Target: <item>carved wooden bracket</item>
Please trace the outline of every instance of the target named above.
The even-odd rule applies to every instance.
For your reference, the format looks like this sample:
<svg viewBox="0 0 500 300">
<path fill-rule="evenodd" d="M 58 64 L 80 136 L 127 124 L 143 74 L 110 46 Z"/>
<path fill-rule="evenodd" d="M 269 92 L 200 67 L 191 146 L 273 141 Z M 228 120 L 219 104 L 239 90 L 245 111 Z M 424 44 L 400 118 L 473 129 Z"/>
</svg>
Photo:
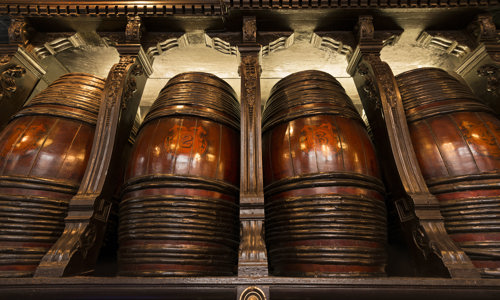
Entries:
<svg viewBox="0 0 500 300">
<path fill-rule="evenodd" d="M 36 60 L 31 57 L 24 49 L 16 44 L 8 44 L 6 45 L 0 45 L 0 105 L 2 108 L 0 111 L 0 129 L 7 124 L 11 116 L 21 108 L 30 95 L 33 89 L 45 72 L 41 67 Z"/>
<path fill-rule="evenodd" d="M 71 200 L 69 205 L 68 214 L 65 220 L 65 230 L 58 240 L 44 257 L 36 271 L 35 277 L 49 276 L 58 277 L 86 273 L 93 270 L 102 241 L 108 216 L 111 206 L 111 198 L 115 189 L 114 179 L 118 176 L 118 166 L 123 160 L 122 153 L 131 131 L 143 88 L 146 80 L 139 56 L 146 56 L 139 45 L 128 45 L 118 49 L 120 53 L 120 61 L 112 67 L 107 78 L 102 98 L 90 159 L 78 192 Z"/>
<path fill-rule="evenodd" d="M 256 24 L 255 17 L 245 17 L 243 21 L 243 43 L 238 46 L 241 58 L 239 73 L 241 77 L 241 148 L 240 171 L 240 207 L 241 237 L 239 255 L 238 276 L 268 276 L 267 255 L 264 239 L 264 203 L 261 143 L 261 103 L 260 80 L 261 69 L 259 61 L 261 46 L 255 42 L 256 32 Z"/>
<path fill-rule="evenodd" d="M 206 37 L 205 42 L 207 47 L 212 48 L 224 54 L 231 55 L 238 55 L 238 45 L 240 45 L 242 41 L 248 41 L 244 43 L 253 43 L 262 47 L 260 56 L 265 56 L 277 51 L 285 49 L 291 46 L 294 42 L 294 34 L 292 30 L 280 31 L 253 31 L 253 28 L 256 28 L 256 22 L 254 23 L 255 18 L 249 17 L 244 17 L 244 24 L 241 32 L 206 32 Z"/>
<path fill-rule="evenodd" d="M 472 52 L 462 60 L 462 64 L 455 71 L 465 79 L 475 94 L 487 104 L 494 109 L 497 115 L 500 115 L 500 104 L 498 100 L 499 95 L 500 65 L 500 30 L 497 30 L 493 21 L 492 16 L 488 15 L 479 15 L 476 20 L 469 25 L 468 30 L 471 34 L 471 38 L 475 38 L 476 45 Z"/>
<path fill-rule="evenodd" d="M 409 244 L 417 258 L 419 268 L 422 275 L 431 275 L 450 276 L 456 278 L 479 278 L 479 273 L 474 267 L 465 253 L 457 247 L 445 231 L 443 220 L 439 210 L 439 204 L 437 200 L 429 191 L 422 175 L 411 141 L 405 114 L 399 90 L 394 76 L 390 67 L 380 59 L 380 52 L 384 45 L 383 41 L 375 38 L 377 34 L 370 34 L 368 29 L 364 33 L 360 33 L 359 44 L 349 62 L 348 72 L 353 76 L 375 138 L 374 141 L 377 147 L 381 162 L 385 169 L 388 188 L 393 192 L 393 197 L 405 235 Z M 359 28 L 371 28 L 367 23 L 371 22 L 371 18 L 361 18 Z"/>
</svg>

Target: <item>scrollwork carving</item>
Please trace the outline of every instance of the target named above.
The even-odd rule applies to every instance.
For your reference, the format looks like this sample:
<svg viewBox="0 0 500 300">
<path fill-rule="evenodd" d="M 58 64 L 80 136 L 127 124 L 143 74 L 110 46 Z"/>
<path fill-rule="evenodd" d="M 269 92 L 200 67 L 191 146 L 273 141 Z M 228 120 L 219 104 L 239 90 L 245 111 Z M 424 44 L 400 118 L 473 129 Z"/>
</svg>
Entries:
<svg viewBox="0 0 500 300">
<path fill-rule="evenodd" d="M 17 89 L 15 78 L 20 78 L 26 73 L 25 69 L 21 67 L 16 65 L 8 68 L 1 73 L 0 78 L 0 101 L 4 96 L 10 97 Z"/>
<path fill-rule="evenodd" d="M 488 64 L 480 67 L 477 71 L 478 76 L 483 77 L 485 77 L 487 81 L 487 86 L 486 88 L 488 92 L 491 92 L 495 94 L 499 94 L 500 78 L 500 67 L 497 66 L 492 64 Z"/>
</svg>

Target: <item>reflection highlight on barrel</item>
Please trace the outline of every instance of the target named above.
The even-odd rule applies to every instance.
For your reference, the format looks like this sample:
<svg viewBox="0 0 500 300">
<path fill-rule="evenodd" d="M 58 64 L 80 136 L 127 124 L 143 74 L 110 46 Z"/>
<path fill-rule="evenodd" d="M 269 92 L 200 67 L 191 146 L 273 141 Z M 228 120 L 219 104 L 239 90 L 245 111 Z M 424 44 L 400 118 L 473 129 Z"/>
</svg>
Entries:
<svg viewBox="0 0 500 300">
<path fill-rule="evenodd" d="M 32 99 L 20 112 L 15 115 L 0 134 L 0 277 L 19 277 L 32 275 L 43 256 L 62 233 L 69 200 L 77 191 L 83 176 L 91 150 L 100 101 L 104 87 L 104 79 L 89 74 L 79 73 L 70 73 L 61 77 Z"/>
<path fill-rule="evenodd" d="M 481 270 L 483 276 L 500 276 L 500 122 L 491 109 L 480 101 L 467 86 L 445 71 L 435 68 L 422 68 L 402 73 L 396 77 L 403 101 L 412 141 L 422 173 L 431 192 L 438 198 L 446 229 L 452 238 L 469 256 L 475 266 Z"/>
<path fill-rule="evenodd" d="M 121 275 L 132 276 L 200 276 L 233 275 L 236 271 L 239 240 L 239 146 L 240 142 L 239 119 L 239 104 L 231 87 L 216 76 L 204 73 L 192 72 L 178 75 L 172 78 L 162 90 L 140 128 L 128 167 L 120 211 L 119 242 L 119 266 Z"/>
<path fill-rule="evenodd" d="M 384 187 L 381 181 L 374 149 L 363 123 L 352 102 L 336 79 L 326 73 L 318 71 L 303 71 L 288 76 L 278 82 L 273 88 L 263 114 L 263 155 L 265 198 L 265 220 L 266 238 L 271 274 L 283 276 L 383 276 L 386 260 L 386 212 L 384 202 Z"/>
</svg>

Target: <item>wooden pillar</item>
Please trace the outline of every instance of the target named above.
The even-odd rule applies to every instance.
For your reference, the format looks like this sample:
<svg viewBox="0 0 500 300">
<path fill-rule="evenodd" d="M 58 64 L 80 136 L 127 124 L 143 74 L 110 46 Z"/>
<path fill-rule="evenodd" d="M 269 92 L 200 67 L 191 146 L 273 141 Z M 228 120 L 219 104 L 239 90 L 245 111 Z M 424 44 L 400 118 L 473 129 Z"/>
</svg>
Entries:
<svg viewBox="0 0 500 300">
<path fill-rule="evenodd" d="M 147 76 L 147 65 L 148 60 L 139 42 L 141 34 L 128 27 L 133 27 L 140 31 L 140 24 L 129 18 L 129 23 L 134 22 L 133 26 L 127 26 L 126 44 L 117 45 L 117 49 L 120 55 L 120 61 L 112 67 L 107 77 L 101 102 L 92 149 L 87 167 L 82 181 L 77 193 L 70 201 L 63 234 L 43 258 L 35 273 L 35 277 L 49 276 L 56 277 L 88 273 L 93 270 L 102 242 L 111 205 L 111 199 L 116 187 L 115 179 L 121 175 L 119 165 L 124 163 L 123 150 L 128 140 L 134 121 Z"/>
<path fill-rule="evenodd" d="M 259 62 L 261 50 L 261 46 L 256 43 L 256 17 L 243 17 L 243 43 L 238 46 L 241 60 L 239 70 L 241 78 L 241 147 L 240 170 L 240 219 L 241 227 L 238 272 L 238 277 L 264 277 L 268 275 L 267 254 L 264 239 L 264 202 L 261 142 L 261 100 L 260 81 L 261 67 Z M 237 291 L 237 300 L 262 300 L 269 299 L 269 288 L 265 286 L 238 286 Z"/>
<path fill-rule="evenodd" d="M 27 31 L 28 26 L 26 20 L 22 17 L 11 18 L 11 23 L 8 30 L 9 36 L 9 44 L 0 44 L 0 105 L 2 108 L 0 111 L 0 129 L 4 127 L 9 121 L 11 116 L 21 108 L 30 95 L 36 85 L 45 72 L 38 63 L 25 49 L 29 42 Z"/>
<path fill-rule="evenodd" d="M 254 17 L 245 17 L 243 21 L 243 43 L 238 46 L 241 59 L 239 70 L 241 78 L 241 142 L 240 175 L 240 213 L 241 231 L 238 270 L 238 276 L 268 276 L 267 255 L 264 240 L 263 228 L 264 218 L 264 203 L 261 143 L 261 106 L 260 77 L 261 69 L 259 61 L 261 47 L 256 42 L 256 21 Z"/>
<path fill-rule="evenodd" d="M 476 47 L 469 55 L 464 58 L 461 65 L 457 68 L 456 72 L 465 79 L 475 94 L 486 103 L 495 110 L 496 114 L 500 116 L 500 42 L 498 37 L 500 33 L 496 28 L 491 15 L 479 15 L 476 20 L 469 27 L 469 31 L 475 39 Z"/>
<path fill-rule="evenodd" d="M 374 30 L 372 17 L 359 17 L 358 28 L 358 45 L 350 59 L 347 72 L 353 77 L 360 96 L 373 133 L 380 160 L 386 174 L 387 187 L 392 193 L 392 201 L 394 201 L 405 236 L 417 260 L 420 275 L 444 276 L 456 278 L 480 278 L 479 273 L 465 253 L 453 242 L 446 232 L 437 199 L 429 192 L 420 169 L 411 141 L 401 97 L 394 75 L 389 65 L 381 60 L 380 52 L 384 45 L 383 41 L 385 37 Z"/>
</svg>

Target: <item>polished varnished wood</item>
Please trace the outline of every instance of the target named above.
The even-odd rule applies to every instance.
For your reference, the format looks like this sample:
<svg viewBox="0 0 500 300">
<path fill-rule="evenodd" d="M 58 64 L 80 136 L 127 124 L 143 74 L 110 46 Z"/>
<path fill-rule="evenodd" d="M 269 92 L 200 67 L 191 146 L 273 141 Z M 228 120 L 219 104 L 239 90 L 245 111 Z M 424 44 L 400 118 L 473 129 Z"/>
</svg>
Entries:
<svg viewBox="0 0 500 300">
<path fill-rule="evenodd" d="M 432 68 L 424 68 L 406 72 L 397 76 L 399 86 L 404 103 L 413 145 L 424 177 L 431 191 L 439 200 L 447 231 L 471 258 L 475 266 L 481 270 L 483 276 L 500 276 L 500 201 L 499 196 L 500 190 L 500 122 L 491 109 L 479 101 L 465 85 L 443 70 Z"/>
<path fill-rule="evenodd" d="M 286 77 L 276 84 L 266 105 L 263 118 L 263 144 L 264 180 L 266 199 L 266 235 L 270 264 L 273 274 L 284 276 L 379 276 L 384 273 L 385 261 L 386 221 L 384 199 L 384 188 L 382 184 L 374 150 L 365 127 L 352 103 L 338 82 L 330 75 L 317 71 L 304 71 Z"/>
<path fill-rule="evenodd" d="M 123 197 L 120 207 L 120 274 L 145 276 L 232 275 L 236 271 L 239 240 L 238 212 L 239 178 L 239 106 L 232 88 L 214 75 L 193 72 L 177 75 L 168 82 L 153 105 L 139 131 L 127 171 Z"/>
<path fill-rule="evenodd" d="M 104 80 L 93 75 L 80 73 L 71 73 L 61 77 L 34 98 L 17 114 L 13 118 L 0 135 L 0 213 L 2 217 L 0 224 L 0 276 L 28 276 L 32 274 L 42 257 L 57 239 L 63 230 L 69 199 L 76 193 L 86 167 L 91 149 L 101 94 L 103 90 Z"/>
</svg>

